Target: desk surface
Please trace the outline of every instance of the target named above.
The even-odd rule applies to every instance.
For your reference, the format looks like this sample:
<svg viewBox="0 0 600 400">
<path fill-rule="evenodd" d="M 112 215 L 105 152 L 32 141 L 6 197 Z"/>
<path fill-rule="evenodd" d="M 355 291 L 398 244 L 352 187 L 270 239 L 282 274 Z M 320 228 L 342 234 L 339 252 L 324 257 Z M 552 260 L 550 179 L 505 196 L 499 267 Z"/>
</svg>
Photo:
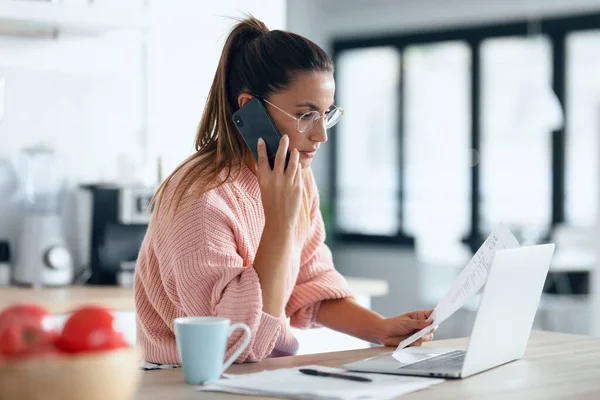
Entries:
<svg viewBox="0 0 600 400">
<path fill-rule="evenodd" d="M 546 399 L 600 399 L 600 338 L 545 332 L 533 332 L 524 358 L 462 380 L 448 381 L 425 390 L 405 395 L 402 399 Z M 217 393 L 200 393 L 195 391 L 193 387 L 184 383 L 181 369 L 171 370 L 156 370 L 144 372 L 136 400 L 170 399 L 258 399 L 258 396 L 249 397 Z M 391 350 L 392 349 L 379 347 L 369 349 L 269 359 L 260 363 L 235 365 L 227 371 L 231 373 L 250 373 L 262 370 L 313 364 L 339 367 L 346 363 Z M 466 338 L 431 342 L 428 346 L 464 348 L 467 342 Z"/>
<path fill-rule="evenodd" d="M 69 287 L 47 288 L 37 289 L 17 287 L 0 287 L 0 310 L 12 304 L 22 302 L 34 302 L 44 305 L 51 313 L 60 314 L 69 312 L 76 308 L 85 304 L 100 304 L 113 310 L 122 311 L 131 311 L 135 309 L 133 294 L 133 289 L 116 286 L 67 286 Z M 351 277 L 346 277 L 349 287 L 356 295 L 377 296 L 385 296 L 388 292 L 388 283 L 383 280 Z"/>
</svg>

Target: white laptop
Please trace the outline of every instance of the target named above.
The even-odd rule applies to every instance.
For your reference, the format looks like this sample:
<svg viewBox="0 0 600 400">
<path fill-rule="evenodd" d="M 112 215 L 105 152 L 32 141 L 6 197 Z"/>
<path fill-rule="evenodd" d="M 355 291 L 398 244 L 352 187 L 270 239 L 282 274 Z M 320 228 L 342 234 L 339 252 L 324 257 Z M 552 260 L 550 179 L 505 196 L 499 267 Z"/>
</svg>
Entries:
<svg viewBox="0 0 600 400">
<path fill-rule="evenodd" d="M 523 357 L 539 303 L 542 291 L 554 251 L 555 244 L 545 244 L 496 251 L 489 272 L 470 337 L 467 350 L 418 347 L 408 347 L 398 351 L 392 358 L 392 352 L 344 365 L 345 369 L 353 371 L 385 373 L 389 374 L 452 378 L 464 378 L 518 359 Z"/>
</svg>

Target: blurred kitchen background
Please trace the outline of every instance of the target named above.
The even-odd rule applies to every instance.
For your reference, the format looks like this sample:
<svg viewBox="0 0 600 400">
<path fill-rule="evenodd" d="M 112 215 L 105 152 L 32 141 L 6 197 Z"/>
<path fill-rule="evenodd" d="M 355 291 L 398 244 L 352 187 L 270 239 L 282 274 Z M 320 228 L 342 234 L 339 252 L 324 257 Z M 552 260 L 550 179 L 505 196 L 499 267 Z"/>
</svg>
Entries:
<svg viewBox="0 0 600 400">
<path fill-rule="evenodd" d="M 0 265 L 10 265 L 13 283 L 48 286 L 81 283 L 131 285 L 136 253 L 149 219 L 144 208 L 160 181 L 193 151 L 193 139 L 227 31 L 244 12 L 253 14 L 273 29 L 286 29 L 308 37 L 327 50 L 336 62 L 337 102 L 346 112 L 313 164 L 336 266 L 344 275 L 387 281 L 387 295 L 372 297 L 371 307 L 386 316 L 435 305 L 495 224 L 503 220 L 524 244 L 555 242 L 557 247 L 534 328 L 600 336 L 600 277 L 598 271 L 600 116 L 600 3 L 596 0 L 141 0 L 0 0 Z M 438 338 L 469 335 L 478 298 L 474 299 L 438 329 Z"/>
</svg>

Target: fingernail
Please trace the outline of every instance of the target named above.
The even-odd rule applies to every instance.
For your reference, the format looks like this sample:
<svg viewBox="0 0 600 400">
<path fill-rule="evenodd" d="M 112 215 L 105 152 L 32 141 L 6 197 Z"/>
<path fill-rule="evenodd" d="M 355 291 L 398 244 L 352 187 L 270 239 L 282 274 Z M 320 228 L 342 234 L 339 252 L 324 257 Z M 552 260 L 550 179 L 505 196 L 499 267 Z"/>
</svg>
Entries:
<svg viewBox="0 0 600 400">
<path fill-rule="evenodd" d="M 258 144 L 260 145 L 264 145 L 265 142 L 264 141 L 262 137 L 261 136 L 258 140 Z"/>
</svg>

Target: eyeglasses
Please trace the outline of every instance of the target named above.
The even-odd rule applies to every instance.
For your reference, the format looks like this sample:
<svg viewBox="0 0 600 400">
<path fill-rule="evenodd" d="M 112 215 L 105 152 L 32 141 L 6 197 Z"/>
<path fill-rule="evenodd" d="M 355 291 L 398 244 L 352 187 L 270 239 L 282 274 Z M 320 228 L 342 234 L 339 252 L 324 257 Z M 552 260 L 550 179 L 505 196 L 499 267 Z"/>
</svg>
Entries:
<svg viewBox="0 0 600 400">
<path fill-rule="evenodd" d="M 311 130 L 322 117 L 325 121 L 326 129 L 329 129 L 338 123 L 345 111 L 340 107 L 334 106 L 327 111 L 323 116 L 317 111 L 314 110 L 303 114 L 302 116 L 298 118 L 294 116 L 270 102 L 264 99 L 261 99 L 265 102 L 297 121 L 297 130 L 301 133 L 305 133 Z"/>
</svg>

